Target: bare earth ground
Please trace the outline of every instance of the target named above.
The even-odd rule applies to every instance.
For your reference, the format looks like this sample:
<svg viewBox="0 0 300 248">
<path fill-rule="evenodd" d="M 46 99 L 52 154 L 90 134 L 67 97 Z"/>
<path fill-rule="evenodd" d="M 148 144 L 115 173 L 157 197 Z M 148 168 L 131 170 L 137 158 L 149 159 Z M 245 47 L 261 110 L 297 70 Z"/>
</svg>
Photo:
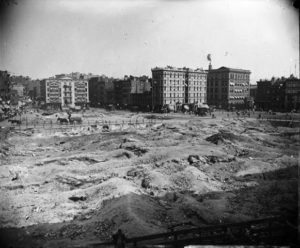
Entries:
<svg viewBox="0 0 300 248">
<path fill-rule="evenodd" d="M 0 149 L 0 209 L 1 239 L 7 247 L 63 247 L 81 245 L 108 240 L 117 229 L 122 229 L 128 237 L 165 232 L 172 225 L 187 222 L 196 226 L 235 222 L 281 214 L 282 215 L 297 214 L 297 185 L 299 141 L 299 128 L 275 127 L 265 122 L 260 124 L 256 119 L 217 118 L 215 119 L 176 114 L 166 116 L 157 114 L 157 118 L 163 118 L 152 126 L 143 125 L 136 129 L 128 127 L 123 130 L 105 133 L 98 130 L 59 132 L 48 133 L 44 130 L 14 131 L 9 134 L 7 140 L 2 139 Z M 133 118 L 128 112 L 111 112 L 106 116 L 114 120 Z"/>
</svg>

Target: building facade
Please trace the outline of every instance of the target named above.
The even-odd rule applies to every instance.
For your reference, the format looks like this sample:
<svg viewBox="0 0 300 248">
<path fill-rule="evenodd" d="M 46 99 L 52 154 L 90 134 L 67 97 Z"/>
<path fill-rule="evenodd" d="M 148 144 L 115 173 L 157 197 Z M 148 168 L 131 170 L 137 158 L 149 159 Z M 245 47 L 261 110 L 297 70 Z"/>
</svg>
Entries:
<svg viewBox="0 0 300 248">
<path fill-rule="evenodd" d="M 251 72 L 248 70 L 228 68 L 229 67 L 221 67 L 218 69 L 212 69 L 208 70 L 207 91 L 207 101 L 209 105 L 213 105 L 218 108 L 231 109 L 232 107 L 239 108 L 244 108 L 247 100 L 250 96 L 250 76 Z"/>
<path fill-rule="evenodd" d="M 294 78 L 290 78 L 286 80 L 285 91 L 285 106 L 286 110 L 290 111 L 291 110 L 299 110 L 300 108 L 300 79 Z"/>
<path fill-rule="evenodd" d="M 250 85 L 250 98 L 251 96 L 254 100 L 255 101 L 256 100 L 257 90 L 257 85 Z"/>
<path fill-rule="evenodd" d="M 194 70 L 189 68 L 177 68 L 168 66 L 164 68 L 157 67 L 152 69 L 152 105 L 154 108 L 163 106 L 164 104 L 174 105 L 178 103 L 182 104 L 187 103 L 206 103 L 207 101 L 206 89 L 207 85 L 207 72 L 202 69 L 198 69 Z"/>
<path fill-rule="evenodd" d="M 151 88 L 151 81 L 148 77 L 144 76 L 140 77 L 129 76 L 125 76 L 123 80 L 116 80 L 114 83 L 115 103 L 122 106 L 138 106 L 143 108 L 148 105 L 151 105 L 151 100 L 150 96 Z"/>
<path fill-rule="evenodd" d="M 259 109 L 267 111 L 269 110 L 280 111 L 285 109 L 285 96 L 286 78 L 282 77 L 283 78 L 274 78 L 274 77 L 270 80 L 261 80 L 257 82 L 257 88 L 256 107 Z"/>
<path fill-rule="evenodd" d="M 109 104 L 113 104 L 115 103 L 114 94 L 114 80 L 105 76 L 102 76 L 98 77 L 94 77 L 90 79 L 89 80 L 89 97 L 91 106 L 95 107 L 104 106 Z"/>
<path fill-rule="evenodd" d="M 25 87 L 22 85 L 16 84 L 18 85 L 13 85 L 12 87 L 12 91 L 15 91 L 18 97 L 23 97 L 25 92 Z"/>
<path fill-rule="evenodd" d="M 86 106 L 89 104 L 89 96 L 88 81 L 83 79 L 78 80 L 68 77 L 64 76 L 60 77 L 45 79 L 41 81 L 41 91 L 42 101 L 44 101 L 46 105 L 55 108 L 65 107 Z"/>
<path fill-rule="evenodd" d="M 6 101 L 10 100 L 11 81 L 11 79 L 10 74 L 6 71 L 0 71 L 0 95 L 1 101 Z"/>
</svg>

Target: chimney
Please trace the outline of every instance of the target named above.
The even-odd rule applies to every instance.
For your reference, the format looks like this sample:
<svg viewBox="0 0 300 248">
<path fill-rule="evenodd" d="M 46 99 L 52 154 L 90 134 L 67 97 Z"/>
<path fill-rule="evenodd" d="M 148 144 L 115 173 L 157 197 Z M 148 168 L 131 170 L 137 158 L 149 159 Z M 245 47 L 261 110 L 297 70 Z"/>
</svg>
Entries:
<svg viewBox="0 0 300 248">
<path fill-rule="evenodd" d="M 212 66 L 210 62 L 209 65 L 208 69 L 211 70 L 212 70 Z"/>
</svg>

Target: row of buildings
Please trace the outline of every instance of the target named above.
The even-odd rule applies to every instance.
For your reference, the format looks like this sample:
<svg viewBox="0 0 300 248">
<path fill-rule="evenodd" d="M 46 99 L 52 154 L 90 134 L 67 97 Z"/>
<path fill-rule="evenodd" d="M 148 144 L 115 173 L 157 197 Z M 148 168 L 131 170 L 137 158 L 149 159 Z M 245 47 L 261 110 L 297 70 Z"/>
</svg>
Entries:
<svg viewBox="0 0 300 248">
<path fill-rule="evenodd" d="M 221 108 L 238 107 L 244 107 L 245 103 L 245 99 L 249 99 L 250 71 L 223 67 L 216 69 L 209 68 L 209 70 L 205 70 L 201 68 L 194 69 L 183 67 L 184 68 L 168 67 L 156 67 L 152 69 L 152 78 L 145 76 L 138 77 L 130 76 L 126 76 L 122 79 L 115 79 L 104 76 L 82 75 L 80 73 L 62 74 L 46 79 L 31 84 L 30 95 L 33 99 L 37 99 L 48 107 L 53 108 L 60 108 L 66 106 L 72 107 L 79 106 L 106 106 L 111 104 L 128 107 L 138 107 L 144 109 L 149 109 L 160 108 L 165 105 L 190 104 L 206 103 L 210 105 L 214 105 Z"/>
<path fill-rule="evenodd" d="M 152 69 L 152 78 L 145 76 L 138 77 L 130 76 L 126 76 L 122 79 L 110 78 L 104 75 L 100 76 L 95 76 L 91 74 L 82 74 L 78 73 L 64 74 L 57 75 L 47 79 L 26 81 L 22 83 L 26 88 L 25 92 L 33 99 L 37 99 L 44 105 L 50 108 L 94 106 L 92 107 L 112 105 L 123 107 L 138 107 L 142 109 L 151 109 L 160 108 L 165 105 L 190 104 L 206 103 L 215 107 L 226 109 L 255 107 L 266 110 L 291 110 L 300 108 L 300 80 L 294 77 L 265 80 L 261 80 L 257 82 L 257 86 L 250 85 L 250 76 L 251 72 L 247 70 L 224 67 L 213 69 L 210 64 L 208 71 L 201 68 L 193 69 L 184 67 L 178 68 L 170 66 L 162 67 L 156 67 Z M 8 75 L 1 73 L 0 97 L 4 98 L 9 89 L 4 82 Z M 18 92 L 18 96 L 22 94 L 22 88 L 17 80 L 24 80 L 24 78 L 15 78 L 16 84 L 10 90 L 12 92 Z"/>
<path fill-rule="evenodd" d="M 300 110 L 300 79 L 298 79 L 292 75 L 288 78 L 283 77 L 279 78 L 273 78 L 269 80 L 261 80 L 257 82 L 257 86 L 253 90 L 254 95 L 255 99 L 255 103 L 257 108 L 265 110 L 283 111 Z"/>
<path fill-rule="evenodd" d="M 250 98 L 250 71 L 246 70 L 223 67 L 216 69 L 203 70 L 202 68 L 195 69 L 185 68 L 178 68 L 169 66 L 165 67 L 156 67 L 152 69 L 152 79 L 145 76 L 141 77 L 126 76 L 121 81 L 103 77 L 90 78 L 89 82 L 90 102 L 91 106 L 95 106 L 111 104 L 116 104 L 155 109 L 166 105 L 207 103 L 222 108 L 238 107 L 241 108 L 245 107 L 246 100 Z"/>
</svg>

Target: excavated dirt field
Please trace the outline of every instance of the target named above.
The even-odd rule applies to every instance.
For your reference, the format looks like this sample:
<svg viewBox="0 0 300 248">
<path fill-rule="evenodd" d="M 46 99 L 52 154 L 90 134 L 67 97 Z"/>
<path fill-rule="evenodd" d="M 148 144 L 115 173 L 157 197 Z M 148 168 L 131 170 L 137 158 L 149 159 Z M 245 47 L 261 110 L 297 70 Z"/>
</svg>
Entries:
<svg viewBox="0 0 300 248">
<path fill-rule="evenodd" d="M 253 118 L 238 119 L 219 116 L 215 119 L 176 114 L 165 116 L 156 113 L 157 123 L 151 126 L 145 126 L 138 129 L 130 128 L 120 131 L 103 132 L 95 130 L 74 135 L 69 132 L 58 132 L 47 133 L 42 130 L 13 131 L 1 136 L 0 157 L 0 222 L 1 226 L 0 233 L 4 247 L 84 247 L 93 242 L 110 240 L 113 233 L 120 227 L 128 237 L 165 232 L 173 225 L 188 223 L 185 227 L 202 226 L 214 224 L 235 222 L 277 215 L 289 216 L 297 213 L 297 196 L 298 154 L 300 146 L 299 128 L 278 127 L 272 126 L 266 122 L 260 122 Z M 111 112 L 110 117 L 116 119 L 130 118 L 127 112 L 118 113 Z"/>
</svg>

